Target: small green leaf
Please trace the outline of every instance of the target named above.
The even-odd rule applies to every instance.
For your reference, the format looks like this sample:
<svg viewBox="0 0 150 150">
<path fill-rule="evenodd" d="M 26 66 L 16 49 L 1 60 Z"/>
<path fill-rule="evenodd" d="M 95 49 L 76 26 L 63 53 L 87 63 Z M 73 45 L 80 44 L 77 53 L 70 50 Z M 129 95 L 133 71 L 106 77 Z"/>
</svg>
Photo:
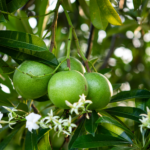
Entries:
<svg viewBox="0 0 150 150">
<path fill-rule="evenodd" d="M 122 22 L 118 14 L 111 4 L 109 0 L 97 0 L 97 3 L 102 14 L 107 20 L 108 22 L 114 25 L 122 25 Z"/>
<path fill-rule="evenodd" d="M 150 98 L 150 92 L 147 90 L 133 90 L 129 91 L 124 91 L 117 94 L 113 96 L 110 102 L 110 103 L 117 102 L 129 99 L 136 98 Z"/>
<path fill-rule="evenodd" d="M 4 149 L 15 135 L 19 130 L 22 125 L 23 124 L 20 124 L 16 126 L 11 132 L 0 144 L 0 150 L 4 150 Z"/>
<path fill-rule="evenodd" d="M 41 129 L 40 127 L 37 138 L 38 143 L 42 137 L 48 133 L 50 133 L 48 132 L 52 129 Z"/>
<path fill-rule="evenodd" d="M 72 137 L 70 142 L 69 143 L 69 148 L 68 146 L 69 150 L 72 150 L 74 142 L 75 142 L 78 137 L 82 135 L 82 131 L 84 127 L 84 125 L 85 119 L 83 119 L 80 123 L 76 130 L 75 131 L 75 132 Z"/>
<path fill-rule="evenodd" d="M 43 40 L 36 36 L 31 34 L 21 32 L 13 31 L 0 31 L 0 45 L 7 47 L 18 48 L 26 49 L 34 51 L 40 51 L 38 52 L 44 51 L 48 51 L 48 50 Z"/>
<path fill-rule="evenodd" d="M 33 130 L 32 133 L 28 131 L 27 132 L 25 142 L 25 150 L 38 150 L 37 145 L 37 134 L 35 130 Z"/>
<path fill-rule="evenodd" d="M 105 69 L 101 69 L 99 72 L 99 73 L 104 74 L 105 74 L 112 71 L 112 69 L 110 68 L 103 68 Z"/>
<path fill-rule="evenodd" d="M 7 6 L 8 10 L 10 13 L 15 11 L 20 8 L 24 5 L 25 5 L 25 3 L 29 0 L 10 0 L 7 2 Z"/>
<path fill-rule="evenodd" d="M 54 65 L 54 66 L 58 65 L 58 62 L 56 58 L 53 54 L 48 51 L 44 51 L 40 52 L 28 50 L 27 49 L 25 50 L 19 49 L 9 48 L 1 46 L 0 47 L 0 52 L 2 52 L 10 56 L 14 59 L 18 59 L 19 61 L 32 60 L 47 64 L 48 65 Z"/>
<path fill-rule="evenodd" d="M 13 107 L 13 104 L 8 100 L 3 97 L 0 97 L 0 106 L 8 106 Z"/>
<path fill-rule="evenodd" d="M 142 0 L 133 0 L 134 8 L 134 10 L 137 10 L 142 3 Z"/>
<path fill-rule="evenodd" d="M 96 63 L 98 59 L 97 57 L 95 58 L 94 58 L 88 61 L 88 64 L 91 69 L 93 64 L 93 67 L 95 63 Z"/>
<path fill-rule="evenodd" d="M 129 144 L 130 143 L 120 138 L 111 136 L 110 135 L 96 134 L 94 138 L 92 135 L 84 135 L 79 137 L 74 143 L 72 147 L 75 148 L 93 148 L 100 147 L 109 146 Z"/>
<path fill-rule="evenodd" d="M 141 117 L 138 115 L 143 114 L 147 113 L 141 109 L 132 107 L 127 107 L 119 106 L 121 107 L 117 106 L 119 107 L 115 107 L 104 109 L 105 111 L 112 115 L 114 115 L 126 118 L 131 119 L 137 122 L 141 122 L 139 120 Z"/>
<path fill-rule="evenodd" d="M 72 6 L 70 0 L 63 0 L 63 2 L 65 6 L 65 8 L 69 11 L 73 11 Z"/>
<path fill-rule="evenodd" d="M 49 139 L 49 133 L 48 131 L 40 141 L 39 140 L 38 146 L 38 150 L 52 150 Z"/>
<path fill-rule="evenodd" d="M 85 124 L 85 126 L 86 130 L 94 136 L 95 136 L 95 132 L 97 128 L 98 124 L 95 122 L 97 121 L 99 117 L 96 111 L 94 109 L 91 114 L 90 119 L 86 119 Z"/>
<path fill-rule="evenodd" d="M 118 90 L 120 88 L 122 84 L 121 83 L 119 84 L 112 84 L 113 90 Z"/>
<path fill-rule="evenodd" d="M 90 12 L 90 16 L 92 24 L 96 27 L 96 28 L 105 30 L 108 24 L 108 23 L 107 19 L 106 19 L 98 5 L 99 5 L 97 0 L 90 0 L 90 5 L 89 6 Z"/>
</svg>

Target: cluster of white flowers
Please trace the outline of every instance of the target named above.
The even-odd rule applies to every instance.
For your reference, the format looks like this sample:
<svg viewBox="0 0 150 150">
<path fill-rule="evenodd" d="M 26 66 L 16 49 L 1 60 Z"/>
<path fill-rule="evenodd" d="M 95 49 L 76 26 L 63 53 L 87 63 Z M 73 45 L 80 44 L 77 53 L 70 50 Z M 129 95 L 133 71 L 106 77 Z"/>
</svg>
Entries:
<svg viewBox="0 0 150 150">
<path fill-rule="evenodd" d="M 59 116 L 54 116 L 53 114 L 53 110 L 51 109 L 47 116 L 42 118 L 41 119 L 41 115 L 33 113 L 33 112 L 28 115 L 20 116 L 15 112 L 20 111 L 15 108 L 13 108 L 11 109 L 5 106 L 2 106 L 8 111 L 9 111 L 8 117 L 8 121 L 6 121 L 2 120 L 3 116 L 3 115 L 0 111 L 0 128 L 2 128 L 2 124 L 9 124 L 9 127 L 13 129 L 12 126 L 13 125 L 17 123 L 19 121 L 26 121 L 26 127 L 31 133 L 33 129 L 34 130 L 38 129 L 39 127 L 46 128 L 50 128 L 50 129 L 54 128 L 54 130 L 58 132 L 58 137 L 61 132 L 67 135 L 70 135 L 72 131 L 72 128 L 76 127 L 76 126 L 72 121 L 71 115 L 70 114 L 69 118 L 67 119 L 60 118 Z M 71 102 L 66 101 L 66 103 L 71 109 L 70 108 L 70 113 L 72 114 L 74 112 L 78 115 L 80 114 L 87 113 L 86 117 L 87 116 L 88 118 L 88 112 L 91 112 L 88 110 L 88 106 L 92 103 L 90 100 L 85 100 L 85 96 L 83 93 L 80 97 L 79 101 L 73 104 L 69 103 Z"/>
<path fill-rule="evenodd" d="M 83 93 L 80 97 L 79 95 L 80 98 L 78 102 L 72 104 L 68 101 L 67 100 L 65 101 L 67 106 L 69 106 L 71 108 L 70 111 L 71 115 L 74 111 L 76 113 L 74 114 L 80 115 L 78 114 L 88 113 L 92 111 L 88 110 L 89 105 L 93 103 L 92 102 L 91 100 L 87 100 L 85 99 L 86 97 Z"/>
<path fill-rule="evenodd" d="M 142 115 L 142 119 L 138 119 L 140 120 L 142 124 L 140 126 L 139 124 L 141 133 L 143 132 L 143 128 L 149 128 L 150 130 L 150 109 L 147 107 L 146 106 L 147 111 L 147 115 L 145 114 L 140 114 L 141 117 Z"/>
</svg>

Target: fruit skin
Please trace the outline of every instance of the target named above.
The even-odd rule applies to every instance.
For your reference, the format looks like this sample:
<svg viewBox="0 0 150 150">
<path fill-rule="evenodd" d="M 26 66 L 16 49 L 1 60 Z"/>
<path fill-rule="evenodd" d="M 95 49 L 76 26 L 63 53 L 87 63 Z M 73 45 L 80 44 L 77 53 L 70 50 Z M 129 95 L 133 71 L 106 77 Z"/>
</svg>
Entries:
<svg viewBox="0 0 150 150">
<path fill-rule="evenodd" d="M 85 69 L 81 62 L 77 59 L 73 57 L 70 57 L 70 62 L 71 70 L 75 70 L 81 72 L 83 75 L 85 71 Z M 67 60 L 65 61 L 61 64 L 61 69 L 60 67 L 59 71 L 64 71 L 65 68 L 67 68 Z M 62 58 L 58 58 L 59 63 L 66 58 L 64 57 L 60 57 Z"/>
<path fill-rule="evenodd" d="M 54 148 L 60 148 L 63 144 L 65 140 L 65 137 L 66 135 L 62 133 L 61 132 L 58 138 L 58 132 L 54 131 L 54 129 L 52 129 L 49 134 L 50 134 L 51 147 L 52 146 Z"/>
<path fill-rule="evenodd" d="M 78 101 L 79 99 L 79 95 L 85 94 L 86 96 L 88 93 L 88 86 L 87 82 L 85 78 L 80 72 L 76 71 L 62 71 L 53 75 L 48 84 L 48 95 L 50 99 L 54 105 L 60 108 L 66 109 L 70 108 L 66 105 L 65 100 L 67 100 L 73 104 L 73 103 Z"/>
<path fill-rule="evenodd" d="M 45 76 L 40 78 L 32 78 L 28 75 L 25 74 L 26 73 L 32 74 L 33 75 L 38 76 L 51 73 L 54 69 L 44 64 L 34 61 L 24 61 L 18 68 L 20 71 L 19 72 L 16 68 L 14 75 L 13 76 L 13 80 L 14 86 L 17 92 L 22 96 L 27 99 L 34 99 L 42 96 L 46 94 L 47 92 L 47 87 L 49 80 L 52 75 Z M 24 74 L 23 74 L 22 72 L 24 72 Z"/>
<path fill-rule="evenodd" d="M 99 73 L 91 72 L 93 73 L 85 73 L 85 77 L 88 83 L 89 90 L 88 95 L 86 99 L 91 100 L 93 102 L 89 107 L 89 109 L 100 109 L 105 107 L 110 101 L 111 95 L 112 97 L 113 91 L 112 86 L 108 79 L 103 75 Z"/>
</svg>

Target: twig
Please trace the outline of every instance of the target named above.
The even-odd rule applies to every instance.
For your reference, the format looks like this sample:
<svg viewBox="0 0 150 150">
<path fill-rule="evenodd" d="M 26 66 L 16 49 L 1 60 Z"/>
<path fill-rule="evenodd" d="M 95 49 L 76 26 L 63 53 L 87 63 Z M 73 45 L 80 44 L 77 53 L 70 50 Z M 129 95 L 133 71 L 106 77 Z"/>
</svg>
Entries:
<svg viewBox="0 0 150 150">
<path fill-rule="evenodd" d="M 90 33 L 88 41 L 88 45 L 85 56 L 88 60 L 89 59 L 89 55 L 90 56 L 93 44 L 94 34 L 94 28 L 93 24 L 91 24 L 90 29 Z"/>
<path fill-rule="evenodd" d="M 32 102 L 32 105 L 31 106 L 34 112 L 34 113 L 39 114 L 40 114 L 38 110 Z"/>
<path fill-rule="evenodd" d="M 35 0 L 28 0 L 28 2 L 20 9 L 22 10 L 26 10 L 33 4 Z"/>
<path fill-rule="evenodd" d="M 101 67 L 100 68 L 100 69 L 104 69 L 107 65 L 109 59 L 113 53 L 114 51 L 116 39 L 117 35 L 113 35 L 112 37 L 111 44 L 109 51 Z"/>
<path fill-rule="evenodd" d="M 52 37 L 49 51 L 52 52 L 53 52 L 53 49 L 55 45 L 55 29 L 57 25 L 58 13 L 58 11 L 60 4 L 58 0 L 55 10 L 55 12 L 54 19 L 52 25 Z"/>
</svg>

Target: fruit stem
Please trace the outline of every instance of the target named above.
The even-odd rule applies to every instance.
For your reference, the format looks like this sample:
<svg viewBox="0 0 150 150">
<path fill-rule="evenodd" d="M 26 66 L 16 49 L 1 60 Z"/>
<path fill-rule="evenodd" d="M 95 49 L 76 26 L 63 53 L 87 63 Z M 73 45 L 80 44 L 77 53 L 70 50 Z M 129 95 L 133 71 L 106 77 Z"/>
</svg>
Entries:
<svg viewBox="0 0 150 150">
<path fill-rule="evenodd" d="M 72 28 L 72 32 L 75 40 L 75 45 L 76 43 L 77 50 L 84 62 L 86 66 L 88 72 L 91 72 L 89 66 L 88 67 L 88 62 L 87 58 L 86 58 L 81 50 L 78 39 L 77 35 L 75 31 L 75 29 L 68 14 L 64 4 L 63 3 L 62 1 L 61 3 L 62 7 L 64 8 L 64 12 L 66 16 L 69 26 Z"/>
<path fill-rule="evenodd" d="M 16 69 L 20 72 L 29 76 L 32 78 L 39 78 L 47 76 L 52 75 L 56 72 L 63 62 L 66 61 L 67 58 L 63 59 L 65 60 L 62 60 L 52 73 L 46 74 L 40 76 L 36 76 L 31 73 L 27 73 L 23 72 L 16 67 Z"/>
</svg>

